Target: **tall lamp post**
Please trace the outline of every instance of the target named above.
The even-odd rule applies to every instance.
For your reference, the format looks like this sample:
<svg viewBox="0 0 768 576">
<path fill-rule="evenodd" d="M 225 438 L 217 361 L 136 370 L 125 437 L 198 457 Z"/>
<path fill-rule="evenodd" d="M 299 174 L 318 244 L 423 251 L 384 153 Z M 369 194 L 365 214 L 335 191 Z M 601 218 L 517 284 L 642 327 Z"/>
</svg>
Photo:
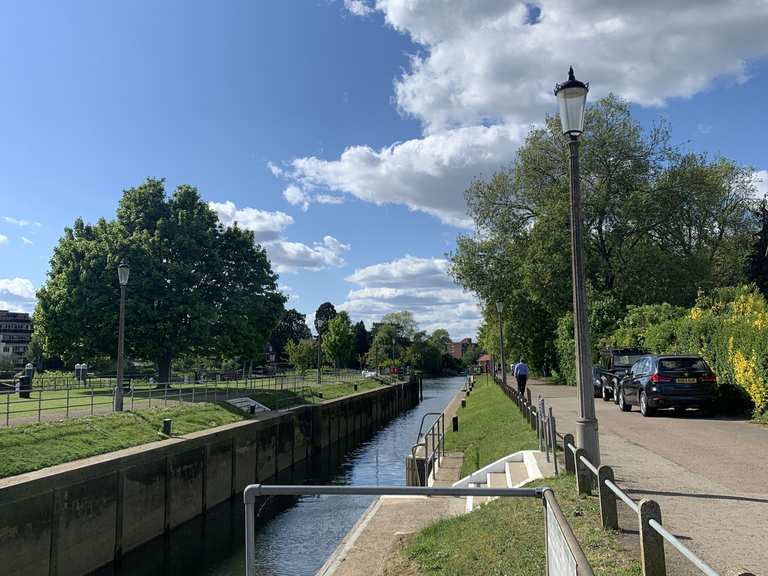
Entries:
<svg viewBox="0 0 768 576">
<path fill-rule="evenodd" d="M 118 266 L 118 276 L 120 287 L 119 329 L 118 336 L 117 378 L 117 385 L 115 390 L 114 403 L 114 410 L 119 412 L 123 411 L 123 395 L 124 397 L 123 382 L 124 348 L 124 329 L 126 288 L 128 281 L 130 269 L 127 263 L 123 259 Z"/>
<path fill-rule="evenodd" d="M 575 348 L 578 406 L 576 429 L 578 446 L 584 449 L 588 458 L 597 466 L 600 462 L 598 424 L 595 414 L 593 386 L 591 376 L 591 345 L 587 319 L 583 246 L 582 233 L 582 218 L 579 175 L 579 138 L 583 132 L 585 107 L 588 85 L 575 79 L 574 72 L 571 66 L 567 82 L 556 85 L 555 94 L 559 103 L 561 125 L 563 134 L 567 136 L 570 155 L 570 191 L 571 241 L 573 298 Z"/>
<path fill-rule="evenodd" d="M 504 307 L 504 303 L 500 300 L 496 302 L 496 309 L 498 313 L 499 330 L 500 350 L 501 363 L 502 381 L 503 384 L 506 385 L 506 369 L 504 347 L 503 325 L 502 316 Z"/>
</svg>

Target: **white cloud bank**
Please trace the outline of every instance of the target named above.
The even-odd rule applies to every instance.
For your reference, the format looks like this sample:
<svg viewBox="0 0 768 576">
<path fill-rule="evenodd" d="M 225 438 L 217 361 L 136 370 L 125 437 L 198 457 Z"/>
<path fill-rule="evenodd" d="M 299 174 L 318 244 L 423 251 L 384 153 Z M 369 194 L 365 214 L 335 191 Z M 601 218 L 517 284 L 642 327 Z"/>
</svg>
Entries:
<svg viewBox="0 0 768 576">
<path fill-rule="evenodd" d="M 671 98 L 693 96 L 722 78 L 743 82 L 749 79 L 748 61 L 768 55 L 768 43 L 763 40 L 768 23 L 768 3 L 764 0 L 650 0 L 646 2 L 546 0 L 527 2 L 500 0 L 344 0 L 349 13 L 368 17 L 373 10 L 380 12 L 389 26 L 408 36 L 424 50 L 411 58 L 409 68 L 394 82 L 397 109 L 422 121 L 424 136 L 376 150 L 365 145 L 349 146 L 338 159 L 299 158 L 280 168 L 270 163 L 270 170 L 307 195 L 317 188 L 344 193 L 375 204 L 397 203 L 433 215 L 445 223 L 467 227 L 463 193 L 473 177 L 489 174 L 508 163 L 530 127 L 557 110 L 553 89 L 555 82 L 564 80 L 570 65 L 575 67 L 577 77 L 591 82 L 591 101 L 613 92 L 640 106 L 660 106 Z"/>
<path fill-rule="evenodd" d="M 32 282 L 25 278 L 15 277 L 13 278 L 0 278 L 0 309 L 16 312 L 26 312 L 30 313 L 34 310 L 36 294 L 35 288 Z"/>
<path fill-rule="evenodd" d="M 755 194 L 757 198 L 768 198 L 768 170 L 761 170 L 753 173 L 753 181 L 755 188 Z"/>
<path fill-rule="evenodd" d="M 448 275 L 449 261 L 437 258 L 420 258 L 407 255 L 397 260 L 373 265 L 356 271 L 345 280 L 360 287 L 350 291 L 345 301 L 337 308 L 346 310 L 355 318 L 363 319 L 368 325 L 379 320 L 385 313 L 410 309 L 420 328 L 429 332 L 439 328 L 446 328 L 453 339 L 469 336 L 474 337 L 481 318 L 481 311 L 473 295 L 460 289 Z"/>
<path fill-rule="evenodd" d="M 305 270 L 315 271 L 333 267 L 340 267 L 346 264 L 342 254 L 351 249 L 350 245 L 342 243 L 327 234 L 321 242 L 315 242 L 311 246 L 303 243 L 286 240 L 283 236 L 284 229 L 295 221 L 292 217 L 280 211 L 271 212 L 249 207 L 239 208 L 231 200 L 222 203 L 208 202 L 209 207 L 216 212 L 224 226 L 232 226 L 235 222 L 241 227 L 254 232 L 255 240 L 265 248 L 276 271 L 281 273 Z"/>
<path fill-rule="evenodd" d="M 1 245 L 7 242 L 8 238 L 6 235 L 0 234 L 0 245 Z"/>
</svg>

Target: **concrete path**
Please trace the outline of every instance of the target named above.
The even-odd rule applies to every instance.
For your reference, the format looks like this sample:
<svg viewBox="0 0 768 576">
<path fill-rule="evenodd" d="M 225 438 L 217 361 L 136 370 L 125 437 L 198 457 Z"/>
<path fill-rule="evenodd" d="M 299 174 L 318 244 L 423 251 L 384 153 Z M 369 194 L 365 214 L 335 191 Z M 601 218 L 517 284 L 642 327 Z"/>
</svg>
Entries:
<svg viewBox="0 0 768 576">
<path fill-rule="evenodd" d="M 630 413 L 622 413 L 615 404 L 595 398 L 595 406 L 599 424 L 602 462 L 612 466 L 620 486 L 630 489 L 635 499 L 651 498 L 660 502 L 664 525 L 698 555 L 722 574 L 735 567 L 743 567 L 763 576 L 768 576 L 768 428 L 741 419 L 722 417 L 705 419 L 694 412 L 681 416 L 663 412 L 653 418 L 643 418 L 635 406 Z M 559 433 L 575 432 L 576 406 L 575 388 L 532 381 L 530 386 L 533 400 L 540 395 L 554 411 Z M 701 573 L 667 545 L 667 562 L 671 574 L 692 575 Z M 620 504 L 622 529 L 637 532 L 636 520 L 626 507 Z"/>
</svg>

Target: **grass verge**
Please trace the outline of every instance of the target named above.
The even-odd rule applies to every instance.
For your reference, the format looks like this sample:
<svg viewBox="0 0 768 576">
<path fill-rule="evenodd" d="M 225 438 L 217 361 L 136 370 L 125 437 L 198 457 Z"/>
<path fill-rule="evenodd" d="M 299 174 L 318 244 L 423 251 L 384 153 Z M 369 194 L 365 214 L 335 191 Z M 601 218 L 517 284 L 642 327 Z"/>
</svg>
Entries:
<svg viewBox="0 0 768 576">
<path fill-rule="evenodd" d="M 174 435 L 180 435 L 242 420 L 243 416 L 213 404 L 200 403 L 192 405 L 119 413 L 103 416 L 87 417 L 0 429 L 0 478 L 32 471 L 78 459 L 161 440 L 166 437 L 160 433 L 163 418 L 172 418 Z"/>
<path fill-rule="evenodd" d="M 480 507 L 468 514 L 437 522 L 413 536 L 402 551 L 408 562 L 424 575 L 455 576 L 471 576 L 475 574 L 537 576 L 545 573 L 544 517 L 542 504 L 539 500 L 524 498 L 500 498 Z M 484 378 L 479 378 L 465 408 L 459 411 L 460 433 L 448 435 L 446 442 L 449 449 L 465 451 L 463 476 L 513 451 L 537 448 L 536 439 L 514 403 L 506 397 L 496 385 Z M 641 576 L 640 562 L 622 548 L 618 532 L 603 530 L 600 524 L 599 502 L 596 496 L 578 496 L 573 475 L 566 475 L 534 482 L 530 486 L 551 486 L 563 510 L 597 575 L 614 576 Z"/>
<path fill-rule="evenodd" d="M 538 445 L 536 436 L 512 401 L 486 376 L 476 377 L 475 387 L 467 399 L 467 408 L 459 408 L 459 432 L 455 433 L 450 430 L 446 435 L 446 448 L 451 451 L 460 451 L 464 453 L 464 461 L 461 471 L 462 477 L 510 453 L 520 450 L 537 449 Z"/>
</svg>

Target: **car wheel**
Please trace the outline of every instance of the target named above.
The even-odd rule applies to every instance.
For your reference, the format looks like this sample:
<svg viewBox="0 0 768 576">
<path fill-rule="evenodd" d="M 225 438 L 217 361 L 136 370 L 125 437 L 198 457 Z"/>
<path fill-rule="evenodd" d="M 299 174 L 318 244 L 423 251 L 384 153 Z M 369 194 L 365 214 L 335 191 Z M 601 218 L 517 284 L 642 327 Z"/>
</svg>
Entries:
<svg viewBox="0 0 768 576">
<path fill-rule="evenodd" d="M 701 408 L 700 412 L 701 416 L 709 418 L 716 416 L 716 408 L 713 402 L 708 405 Z"/>
<path fill-rule="evenodd" d="M 640 411 L 643 417 L 649 417 L 654 415 L 654 409 L 649 406 L 646 394 L 643 390 L 640 397 Z"/>
<path fill-rule="evenodd" d="M 610 400 L 610 395 L 607 388 L 603 385 L 601 388 L 601 396 L 604 402 L 605 400 L 606 402 Z"/>
<path fill-rule="evenodd" d="M 620 389 L 618 395 L 618 405 L 621 411 L 626 412 L 631 411 L 631 405 L 625 401 L 624 393 L 623 389 Z"/>
</svg>

